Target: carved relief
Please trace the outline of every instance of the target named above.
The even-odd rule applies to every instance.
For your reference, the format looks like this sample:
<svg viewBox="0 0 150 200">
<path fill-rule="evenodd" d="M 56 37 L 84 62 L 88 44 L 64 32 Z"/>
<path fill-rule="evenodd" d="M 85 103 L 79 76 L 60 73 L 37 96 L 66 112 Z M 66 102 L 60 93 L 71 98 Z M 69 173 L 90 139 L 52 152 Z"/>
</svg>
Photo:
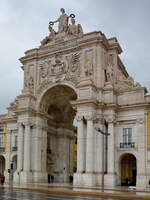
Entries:
<svg viewBox="0 0 150 200">
<path fill-rule="evenodd" d="M 54 63 L 52 63 L 52 65 L 50 71 L 51 69 L 51 75 L 57 75 L 55 76 L 62 74 L 63 74 L 67 71 L 67 67 L 66 64 L 61 57 L 61 56 L 58 55 L 60 54 L 56 54 L 55 57 Z"/>
<path fill-rule="evenodd" d="M 80 75 L 80 53 L 74 53 L 74 54 L 67 56 L 66 57 L 68 68 L 66 75 L 65 80 L 68 80 L 73 82 L 76 83 Z"/>
<path fill-rule="evenodd" d="M 79 78 L 80 78 L 80 53 L 76 53 L 65 56 L 61 56 L 63 55 L 56 54 L 54 58 L 49 58 L 42 61 L 39 64 L 38 71 L 39 69 L 39 82 L 40 90 L 44 87 L 45 87 L 46 84 L 51 83 L 57 82 L 65 80 L 70 81 L 76 84 L 77 83 Z"/>
<path fill-rule="evenodd" d="M 120 73 L 122 72 L 117 72 L 117 77 L 115 86 L 117 90 L 121 91 L 126 90 L 137 88 L 139 88 L 142 86 L 137 82 L 138 83 L 134 83 L 134 79 L 130 76 L 126 78 L 123 74 Z"/>
</svg>

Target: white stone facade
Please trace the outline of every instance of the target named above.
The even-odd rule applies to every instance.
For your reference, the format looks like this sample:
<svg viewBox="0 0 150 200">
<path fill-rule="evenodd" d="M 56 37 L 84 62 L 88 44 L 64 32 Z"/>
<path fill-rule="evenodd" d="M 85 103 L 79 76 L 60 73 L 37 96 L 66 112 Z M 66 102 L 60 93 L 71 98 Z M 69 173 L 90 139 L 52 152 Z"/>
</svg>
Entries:
<svg viewBox="0 0 150 200">
<path fill-rule="evenodd" d="M 22 92 L 10 105 L 8 109 L 8 114 L 0 116 L 0 122 L 7 123 L 7 148 L 3 155 L 5 157 L 6 165 L 5 173 L 7 181 L 9 177 L 8 170 L 14 156 L 17 156 L 17 165 L 13 177 L 13 182 L 47 182 L 47 174 L 50 173 L 54 175 L 56 182 L 68 182 L 69 175 L 73 173 L 72 168 L 72 142 L 74 134 L 73 120 L 76 115 L 77 125 L 78 148 L 77 155 L 77 171 L 74 175 L 74 185 L 89 186 L 101 185 L 102 165 L 102 144 L 102 135 L 95 130 L 96 127 L 103 128 L 111 134 L 105 140 L 105 174 L 104 178 L 106 186 L 111 186 L 120 185 L 122 173 L 121 164 L 123 156 L 129 154 L 134 155 L 136 162 L 136 187 L 148 187 L 150 176 L 149 148 L 147 144 L 147 121 L 146 116 L 149 109 L 150 111 L 150 96 L 146 94 L 147 90 L 129 76 L 124 66 L 119 57 L 122 50 L 116 38 L 106 38 L 102 32 L 92 32 L 83 34 L 81 25 L 74 25 L 73 30 L 70 24 L 71 31 L 67 32 L 66 29 L 54 33 L 43 40 L 40 47 L 26 51 L 25 56 L 20 59 L 24 73 L 24 86 Z M 13 136 L 18 135 L 18 146 L 17 151 L 12 151 L 13 143 Z M 130 138 L 123 136 L 123 131 L 131 131 Z M 105 124 L 104 126 L 101 119 L 105 119 Z M 50 155 L 47 154 L 47 150 L 51 150 Z M 125 137 L 128 141 L 124 141 Z"/>
</svg>

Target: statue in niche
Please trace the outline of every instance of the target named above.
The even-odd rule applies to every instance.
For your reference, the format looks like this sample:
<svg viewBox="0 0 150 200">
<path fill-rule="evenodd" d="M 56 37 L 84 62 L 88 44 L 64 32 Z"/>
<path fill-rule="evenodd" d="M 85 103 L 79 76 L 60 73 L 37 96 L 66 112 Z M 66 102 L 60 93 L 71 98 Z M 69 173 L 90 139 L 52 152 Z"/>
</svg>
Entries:
<svg viewBox="0 0 150 200">
<path fill-rule="evenodd" d="M 73 18 L 71 18 L 71 20 L 72 24 L 69 24 L 68 33 L 70 35 L 78 37 L 78 36 L 82 36 L 83 34 L 83 30 L 81 25 L 80 24 L 76 25 L 75 23 L 75 19 Z"/>
<path fill-rule="evenodd" d="M 93 67 L 92 58 L 88 56 L 87 56 L 85 64 L 85 75 L 87 76 L 91 76 L 93 73 Z"/>
<path fill-rule="evenodd" d="M 106 71 L 106 80 L 107 82 L 111 82 L 112 84 L 114 77 L 114 73 L 113 66 L 110 64 L 108 64 Z"/>
<path fill-rule="evenodd" d="M 65 9 L 63 8 L 60 9 L 60 10 L 62 14 L 61 13 L 60 17 L 56 20 L 51 23 L 55 23 L 58 22 L 59 23 L 58 28 L 58 33 L 65 32 L 67 32 L 68 28 L 68 24 L 69 16 L 65 13 Z"/>
<path fill-rule="evenodd" d="M 24 87 L 27 89 L 33 89 L 34 85 L 33 77 L 28 74 L 30 73 L 28 73 L 25 78 Z"/>
</svg>

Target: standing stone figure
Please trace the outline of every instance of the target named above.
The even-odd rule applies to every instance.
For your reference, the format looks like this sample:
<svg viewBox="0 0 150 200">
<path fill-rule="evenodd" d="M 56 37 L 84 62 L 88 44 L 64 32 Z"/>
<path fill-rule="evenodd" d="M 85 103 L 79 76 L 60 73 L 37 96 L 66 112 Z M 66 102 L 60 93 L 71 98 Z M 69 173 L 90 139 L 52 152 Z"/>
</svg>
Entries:
<svg viewBox="0 0 150 200">
<path fill-rule="evenodd" d="M 65 32 L 67 32 L 68 28 L 68 24 L 69 16 L 65 13 L 65 9 L 63 8 L 60 9 L 60 10 L 62 13 L 58 19 L 53 22 L 54 23 L 59 22 L 58 29 L 58 33 Z"/>
<path fill-rule="evenodd" d="M 108 64 L 106 72 L 107 82 L 111 82 L 112 84 L 114 77 L 114 73 L 113 66 L 110 64 Z"/>
<path fill-rule="evenodd" d="M 75 19 L 73 18 L 71 18 L 71 20 L 72 24 L 69 24 L 68 30 L 68 34 L 70 35 L 77 36 L 82 36 L 83 34 L 82 26 L 80 24 L 76 25 L 75 23 Z"/>
<path fill-rule="evenodd" d="M 52 40 L 53 40 L 54 36 L 55 38 L 56 33 L 54 29 L 49 25 L 48 30 L 49 28 L 50 33 L 48 37 L 47 35 L 41 42 L 41 45 L 44 45 L 48 43 Z"/>
</svg>

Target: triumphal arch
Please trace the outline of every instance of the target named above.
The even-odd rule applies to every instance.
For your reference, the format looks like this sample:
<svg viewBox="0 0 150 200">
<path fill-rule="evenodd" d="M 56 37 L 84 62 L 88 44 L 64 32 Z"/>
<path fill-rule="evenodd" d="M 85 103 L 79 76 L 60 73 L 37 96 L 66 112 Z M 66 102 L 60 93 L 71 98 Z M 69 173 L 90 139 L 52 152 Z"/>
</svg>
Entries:
<svg viewBox="0 0 150 200">
<path fill-rule="evenodd" d="M 8 174 L 8 170 L 12 161 L 11 138 L 15 130 L 18 137 L 16 170 L 13 175 L 13 182 L 47 182 L 47 178 L 48 174 L 53 174 L 55 182 L 68 182 L 70 174 L 73 174 L 72 167 L 72 143 L 76 130 L 75 126 L 77 126 L 77 171 L 74 175 L 73 181 L 74 185 L 91 186 L 101 185 L 102 167 L 102 135 L 96 131 L 96 127 L 102 128 L 110 134 L 104 141 L 104 173 L 105 185 L 110 186 L 132 183 L 137 186 L 142 186 L 146 187 L 150 178 L 150 166 L 147 155 L 149 155 L 147 140 L 146 115 L 148 110 L 150 110 L 150 96 L 146 94 L 147 90 L 138 83 L 134 82 L 133 78 L 129 76 L 119 56 L 122 50 L 116 38 L 108 38 L 100 31 L 95 31 L 84 34 L 81 24 L 76 23 L 74 14 L 66 14 L 64 9 L 61 9 L 61 14 L 58 19 L 49 23 L 49 35 L 44 38 L 38 48 L 31 49 L 25 52 L 25 56 L 20 59 L 24 76 L 24 84 L 22 92 L 10 105 L 8 109 L 8 114 L 1 116 L 1 120 L 7 124 L 7 147 L 4 155 L 6 162 L 5 176 L 7 180 Z M 54 30 L 53 25 L 58 23 L 58 31 Z"/>
</svg>

